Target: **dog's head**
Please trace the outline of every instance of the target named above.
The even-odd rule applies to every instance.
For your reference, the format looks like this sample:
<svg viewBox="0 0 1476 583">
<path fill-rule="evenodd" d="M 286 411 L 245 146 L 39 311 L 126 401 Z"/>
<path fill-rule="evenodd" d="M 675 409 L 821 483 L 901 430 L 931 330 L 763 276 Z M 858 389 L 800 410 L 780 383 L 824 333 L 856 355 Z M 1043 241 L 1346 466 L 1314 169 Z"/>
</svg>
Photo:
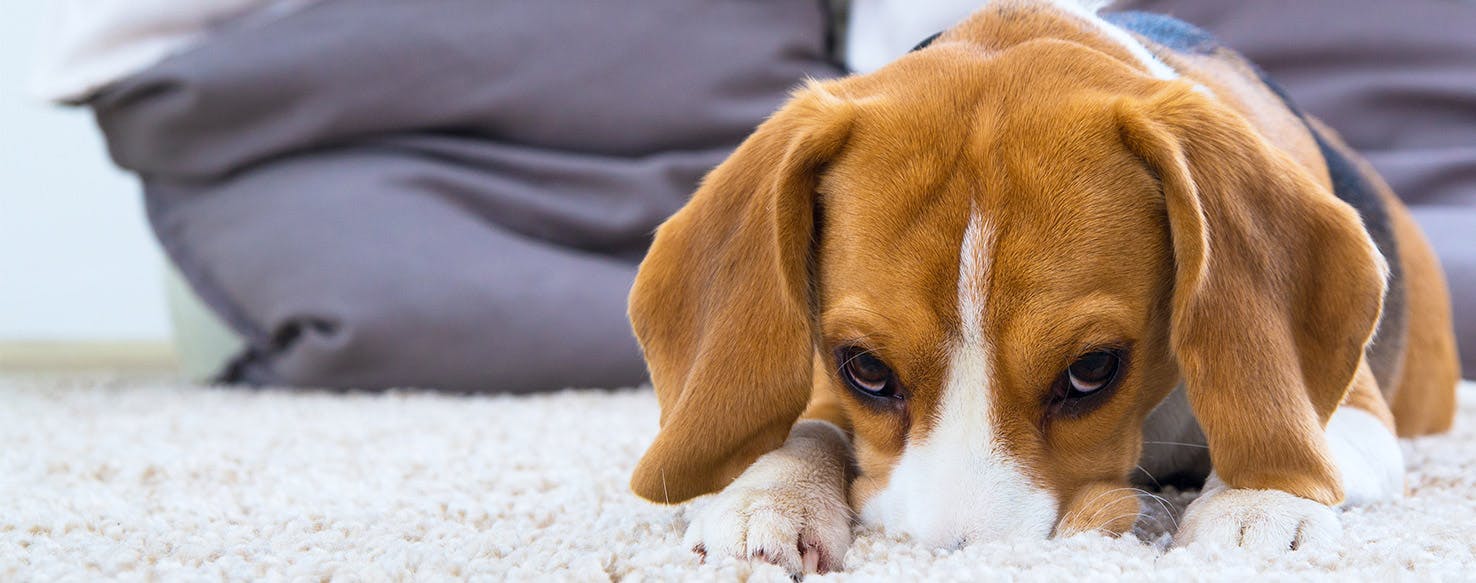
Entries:
<svg viewBox="0 0 1476 583">
<path fill-rule="evenodd" d="M 869 75 L 805 86 L 705 180 L 688 205 L 661 227 L 636 281 L 629 309 L 662 405 L 660 434 L 635 473 L 633 488 L 648 499 L 675 502 L 722 488 L 759 456 L 779 446 L 815 391 L 832 391 L 844 405 L 857 455 L 851 501 L 864 517 L 944 546 L 971 539 L 1128 527 L 1138 512 L 1136 498 L 1121 491 L 1138 457 L 1144 416 L 1183 380 L 1210 441 L 1217 469 L 1250 487 L 1274 487 L 1326 502 L 1341 496 L 1319 443 L 1296 443 L 1330 416 L 1351 380 L 1381 308 L 1383 266 L 1353 210 L 1333 197 L 1307 170 L 1265 142 L 1246 120 L 1187 82 L 1155 79 L 1114 55 L 1060 40 L 1030 40 L 995 50 L 945 35 L 938 43 Z"/>
</svg>

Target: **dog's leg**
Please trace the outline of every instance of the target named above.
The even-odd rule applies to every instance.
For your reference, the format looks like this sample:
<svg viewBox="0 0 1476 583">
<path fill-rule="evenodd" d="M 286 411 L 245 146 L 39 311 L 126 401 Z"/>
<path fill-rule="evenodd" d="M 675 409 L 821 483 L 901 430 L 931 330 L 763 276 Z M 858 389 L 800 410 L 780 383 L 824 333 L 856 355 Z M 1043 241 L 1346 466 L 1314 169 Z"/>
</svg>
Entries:
<svg viewBox="0 0 1476 583">
<path fill-rule="evenodd" d="M 705 557 L 731 556 L 765 561 L 781 566 L 794 575 L 839 570 L 850 543 L 852 516 L 845 494 L 851 444 L 845 433 L 831 422 L 806 418 L 796 424 L 786 442 L 778 449 L 757 459 L 748 469 L 697 512 L 686 532 L 685 543 Z"/>
<path fill-rule="evenodd" d="M 1212 473 L 1201 495 L 1187 509 L 1175 542 L 1177 546 L 1204 544 L 1264 551 L 1324 547 L 1336 541 L 1341 533 L 1341 523 L 1331 507 L 1281 491 L 1227 488 L 1217 475 Z M 1391 416 L 1366 363 L 1361 365 L 1348 396 L 1331 418 L 1325 430 L 1329 450 L 1341 474 L 1345 496 L 1342 506 L 1364 504 L 1402 496 L 1404 475 L 1403 459 L 1395 435 Z"/>
</svg>

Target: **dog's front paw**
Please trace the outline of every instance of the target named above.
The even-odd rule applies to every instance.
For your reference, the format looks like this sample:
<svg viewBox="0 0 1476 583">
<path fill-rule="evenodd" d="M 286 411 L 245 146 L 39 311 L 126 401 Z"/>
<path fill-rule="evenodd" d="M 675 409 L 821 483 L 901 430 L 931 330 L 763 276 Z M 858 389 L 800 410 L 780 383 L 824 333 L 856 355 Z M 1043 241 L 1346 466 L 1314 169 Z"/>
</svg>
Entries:
<svg viewBox="0 0 1476 583">
<path fill-rule="evenodd" d="M 1221 548 L 1241 548 L 1260 552 L 1324 548 L 1337 541 L 1343 531 L 1339 520 L 1331 507 L 1278 490 L 1220 489 L 1208 492 L 1189 505 L 1175 539 L 1175 546 L 1206 545 Z"/>
<path fill-rule="evenodd" d="M 686 532 L 685 544 L 706 558 L 733 557 L 769 562 L 785 569 L 791 574 L 822 573 L 840 569 L 852 538 L 852 515 L 844 494 L 844 467 L 847 462 L 844 436 L 823 434 L 836 430 L 826 427 L 808 437 L 798 428 L 784 447 L 760 458 L 736 480 L 697 511 Z M 836 438 L 840 440 L 840 449 L 834 447 Z"/>
</svg>

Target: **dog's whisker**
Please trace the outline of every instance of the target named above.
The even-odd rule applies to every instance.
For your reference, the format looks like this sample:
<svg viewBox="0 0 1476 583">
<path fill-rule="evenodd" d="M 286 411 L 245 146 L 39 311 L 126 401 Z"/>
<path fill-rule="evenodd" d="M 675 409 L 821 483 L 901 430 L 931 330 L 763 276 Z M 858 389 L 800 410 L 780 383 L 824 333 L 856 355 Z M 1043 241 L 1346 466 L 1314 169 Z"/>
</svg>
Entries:
<svg viewBox="0 0 1476 583">
<path fill-rule="evenodd" d="M 1063 518 L 1061 522 L 1070 522 L 1081 516 L 1084 511 L 1090 508 L 1093 512 L 1092 516 L 1087 519 L 1089 523 L 1094 521 L 1096 517 L 1107 505 L 1092 507 L 1093 503 L 1105 496 L 1125 490 L 1129 490 L 1132 488 L 1120 487 L 1097 492 L 1091 498 L 1080 504 Z"/>
<path fill-rule="evenodd" d="M 1129 494 L 1117 497 L 1114 501 L 1120 500 L 1128 496 L 1130 496 L 1136 499 L 1136 488 L 1126 487 L 1120 487 L 1097 493 L 1082 506 L 1089 506 L 1094 502 L 1103 496 L 1128 490 Z M 1102 504 L 1094 509 L 1093 514 L 1086 520 L 1090 524 L 1098 523 L 1098 518 L 1101 513 L 1112 507 L 1112 504 Z"/>
<path fill-rule="evenodd" d="M 1102 491 L 1099 492 L 1082 504 L 1083 507 L 1088 507 L 1102 497 L 1108 495 L 1124 491 L 1136 491 L 1136 488 L 1128 487 L 1118 487 Z"/>
<path fill-rule="evenodd" d="M 1107 525 L 1118 520 L 1126 518 L 1134 518 L 1134 524 L 1145 515 L 1135 512 L 1133 513 L 1124 513 L 1099 521 L 1097 515 L 1094 515 L 1089 523 L 1101 525 L 1082 532 L 1096 532 L 1113 536 L 1121 534 L 1107 530 Z M 1153 517 L 1148 518 L 1153 519 Z"/>
<path fill-rule="evenodd" d="M 1155 488 L 1161 489 L 1162 487 L 1161 483 L 1157 480 L 1155 476 L 1145 468 L 1139 464 L 1135 464 L 1136 469 L 1143 472 L 1149 479 L 1153 481 Z"/>
<path fill-rule="evenodd" d="M 1172 505 L 1167 499 L 1159 495 L 1154 494 L 1150 492 L 1140 490 L 1140 492 L 1159 504 L 1165 515 L 1172 524 L 1174 532 L 1178 530 L 1178 524 L 1171 507 Z"/>
<path fill-rule="evenodd" d="M 1143 445 L 1166 445 L 1187 447 L 1203 449 L 1209 449 L 1208 445 L 1201 444 L 1197 444 L 1169 441 L 1143 441 Z"/>
<path fill-rule="evenodd" d="M 1140 488 L 1130 487 L 1122 487 L 1099 492 L 1087 501 L 1066 515 L 1062 522 L 1072 522 L 1081 517 L 1083 512 L 1103 496 L 1128 491 L 1123 497 L 1130 496 L 1139 500 L 1143 497 L 1147 497 L 1160 506 L 1164 513 L 1163 517 L 1156 516 L 1143 511 L 1112 517 L 1106 521 L 1100 520 L 1102 514 L 1114 504 L 1103 504 L 1092 508 L 1092 514 L 1085 522 L 1089 524 L 1105 524 L 1134 515 L 1140 520 L 1150 521 L 1155 526 L 1161 529 L 1164 525 L 1163 519 L 1166 518 L 1173 531 L 1177 531 L 1179 527 L 1171 507 L 1172 503 L 1165 498 Z M 1095 527 L 1093 531 L 1100 531 L 1105 527 Z"/>
<path fill-rule="evenodd" d="M 857 358 L 863 355 L 872 355 L 876 354 L 880 351 L 885 349 L 885 345 L 873 345 L 873 346 L 863 348 L 838 366 L 835 371 L 837 375 L 841 374 L 844 368 Z"/>
</svg>

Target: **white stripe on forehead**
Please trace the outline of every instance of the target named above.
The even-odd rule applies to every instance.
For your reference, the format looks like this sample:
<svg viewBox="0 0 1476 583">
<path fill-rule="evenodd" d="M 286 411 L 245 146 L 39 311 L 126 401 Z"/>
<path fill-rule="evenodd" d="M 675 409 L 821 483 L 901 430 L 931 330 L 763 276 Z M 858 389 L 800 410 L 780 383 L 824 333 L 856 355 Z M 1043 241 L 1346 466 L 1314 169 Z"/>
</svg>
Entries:
<svg viewBox="0 0 1476 583">
<path fill-rule="evenodd" d="M 990 252 L 992 240 L 992 230 L 977 211 L 971 208 L 970 219 L 964 233 L 960 249 L 958 285 L 958 305 L 961 326 L 960 339 L 965 345 L 972 345 L 981 348 L 984 341 L 982 331 L 982 311 L 987 293 L 987 279 L 990 266 Z"/>
<path fill-rule="evenodd" d="M 959 332 L 939 412 L 941 416 L 960 415 L 959 423 L 939 423 L 940 430 L 945 427 L 981 434 L 955 437 L 978 443 L 992 442 L 988 393 L 989 359 L 991 348 L 983 330 L 983 317 L 988 291 L 993 232 L 977 210 L 971 208 L 970 217 L 960 245 L 957 296 L 959 320 Z"/>
<path fill-rule="evenodd" d="M 948 373 L 935 409 L 932 430 L 916 442 L 909 442 L 893 470 L 885 488 L 862 506 L 862 521 L 904 531 L 934 546 L 949 546 L 968 541 L 997 540 L 1018 535 L 1045 538 L 1054 526 L 1056 503 L 1053 496 L 1033 483 L 996 436 L 998 421 L 992 410 L 993 389 L 990 377 L 991 343 L 984 329 L 984 315 L 989 294 L 993 233 L 988 223 L 974 210 L 964 233 L 959 251 L 957 303 L 959 332 L 951 341 Z"/>
</svg>

